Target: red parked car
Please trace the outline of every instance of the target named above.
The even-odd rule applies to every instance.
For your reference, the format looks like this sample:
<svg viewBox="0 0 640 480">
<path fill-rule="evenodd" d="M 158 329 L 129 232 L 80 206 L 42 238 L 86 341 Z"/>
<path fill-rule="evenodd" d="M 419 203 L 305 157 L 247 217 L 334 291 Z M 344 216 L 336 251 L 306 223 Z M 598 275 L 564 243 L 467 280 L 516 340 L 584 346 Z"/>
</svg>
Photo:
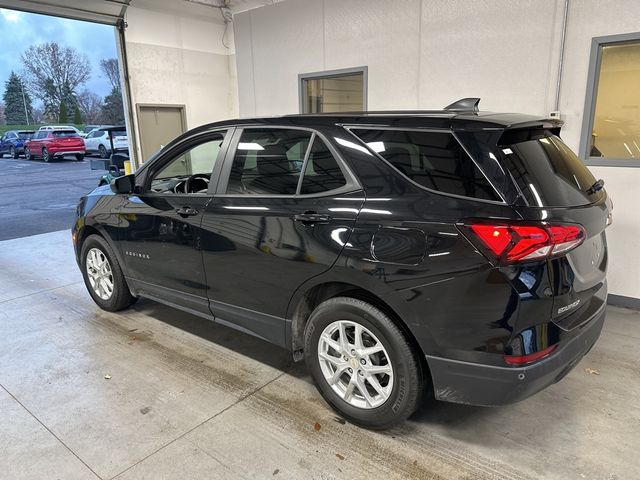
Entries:
<svg viewBox="0 0 640 480">
<path fill-rule="evenodd" d="M 85 145 L 83 140 L 75 130 L 38 130 L 29 141 L 25 142 L 25 159 L 30 160 L 40 156 L 46 163 L 55 158 L 61 158 L 67 155 L 74 155 L 77 161 L 82 161 L 85 156 Z"/>
</svg>

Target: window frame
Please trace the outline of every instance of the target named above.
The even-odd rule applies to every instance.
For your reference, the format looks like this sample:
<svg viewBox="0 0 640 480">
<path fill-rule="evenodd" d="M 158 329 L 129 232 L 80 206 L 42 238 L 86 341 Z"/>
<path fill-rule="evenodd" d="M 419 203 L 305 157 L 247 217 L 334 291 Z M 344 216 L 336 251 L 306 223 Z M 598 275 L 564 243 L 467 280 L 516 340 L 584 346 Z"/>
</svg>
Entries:
<svg viewBox="0 0 640 480">
<path fill-rule="evenodd" d="M 634 159 L 610 157 L 593 157 L 589 155 L 589 150 L 596 106 L 596 99 L 602 56 L 602 47 L 606 46 L 630 44 L 640 44 L 640 32 L 635 32 L 626 34 L 595 37 L 592 38 L 589 67 L 588 74 L 582 127 L 579 146 L 579 157 L 588 166 L 632 167 L 635 168 L 640 168 L 640 159 Z"/>
<path fill-rule="evenodd" d="M 362 145 L 366 148 L 375 156 L 384 162 L 407 181 L 420 188 L 431 193 L 466 200 L 487 203 L 498 205 L 508 205 L 504 195 L 497 187 L 468 149 L 452 129 L 441 128 L 391 127 L 372 124 L 343 124 L 343 128 L 347 131 Z M 468 156 L 479 171 L 491 186 L 496 194 L 502 200 L 491 200 L 465 196 L 452 193 L 435 190 L 418 183 L 403 174 L 380 154 L 371 148 L 356 134 L 351 130 L 376 130 L 399 131 L 411 131 L 427 133 L 445 133 L 451 135 L 454 139 Z"/>
<path fill-rule="evenodd" d="M 174 197 L 210 197 L 214 195 L 221 177 L 221 173 L 229 146 L 235 130 L 234 126 L 229 126 L 221 128 L 207 131 L 191 136 L 176 144 L 161 153 L 152 164 L 142 172 L 141 192 L 139 194 L 151 197 L 166 197 L 170 196 Z M 203 193 L 166 193 L 154 192 L 150 190 L 151 183 L 155 174 L 169 163 L 186 152 L 209 141 L 213 140 L 214 136 L 221 133 L 225 136 L 211 173 L 211 178 L 216 177 L 215 181 L 210 181 L 207 192 Z"/>
<path fill-rule="evenodd" d="M 243 198 L 247 199 L 274 198 L 282 199 L 287 198 L 319 198 L 358 191 L 363 189 L 350 168 L 334 147 L 322 133 L 315 129 L 295 126 L 275 125 L 258 125 L 244 125 L 236 127 L 232 140 L 226 153 L 216 190 L 215 197 L 228 198 Z M 309 132 L 311 137 L 303 162 L 295 194 L 254 194 L 226 193 L 227 186 L 236 152 L 243 132 L 252 129 L 295 130 Z M 311 148 L 316 137 L 323 141 L 336 161 L 346 181 L 345 185 L 339 188 L 312 194 L 303 194 L 299 193 Z"/>
<path fill-rule="evenodd" d="M 328 78 L 352 75 L 362 74 L 363 80 L 363 106 L 362 111 L 368 111 L 368 66 L 360 66 L 341 69 L 303 73 L 298 75 L 299 107 L 299 113 L 304 114 L 314 114 L 309 112 L 305 112 L 307 92 L 307 88 L 305 80 L 311 80 Z M 316 112 L 317 115 L 324 112 Z"/>
</svg>

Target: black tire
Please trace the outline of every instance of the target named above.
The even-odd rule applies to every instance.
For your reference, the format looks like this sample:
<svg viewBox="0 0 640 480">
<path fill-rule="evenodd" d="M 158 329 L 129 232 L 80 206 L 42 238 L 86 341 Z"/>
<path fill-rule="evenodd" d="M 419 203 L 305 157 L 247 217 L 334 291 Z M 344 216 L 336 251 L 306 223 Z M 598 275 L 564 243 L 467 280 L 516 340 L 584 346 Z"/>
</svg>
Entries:
<svg viewBox="0 0 640 480">
<path fill-rule="evenodd" d="M 113 312 L 125 309 L 135 303 L 137 298 L 132 295 L 127 284 L 117 259 L 111 247 L 104 238 L 95 234 L 89 236 L 82 245 L 80 258 L 81 260 L 80 266 L 85 284 L 89 293 L 97 305 L 102 309 Z M 87 256 L 90 250 L 94 248 L 100 250 L 104 255 L 110 264 L 113 281 L 113 291 L 110 297 L 106 300 L 102 298 L 96 293 L 91 285 L 87 271 Z"/>
<path fill-rule="evenodd" d="M 10 151 L 10 157 L 14 159 L 18 159 L 19 157 L 18 153 L 15 147 L 13 146 L 11 146 Z"/>
<path fill-rule="evenodd" d="M 306 364 L 322 397 L 344 418 L 357 425 L 372 429 L 385 429 L 405 420 L 415 411 L 419 404 L 424 390 L 424 376 L 418 355 L 407 338 L 396 324 L 384 313 L 370 304 L 361 300 L 347 297 L 336 297 L 323 302 L 313 311 L 305 328 L 304 349 Z M 388 354 L 388 361 L 393 367 L 393 386 L 386 401 L 375 408 L 363 408 L 350 404 L 334 391 L 323 374 L 318 355 L 318 346 L 322 332 L 331 324 L 339 320 L 343 320 L 360 324 L 376 336 Z"/>
<path fill-rule="evenodd" d="M 85 157 L 85 155 L 83 154 L 76 154 L 75 157 L 76 161 L 83 161 Z"/>
<path fill-rule="evenodd" d="M 105 159 L 109 157 L 107 150 L 104 145 L 100 144 L 98 148 L 100 158 Z"/>
<path fill-rule="evenodd" d="M 49 162 L 51 159 L 51 157 L 46 147 L 42 149 L 42 158 L 44 162 Z"/>
<path fill-rule="evenodd" d="M 28 147 L 26 147 L 24 151 L 26 161 L 27 160 L 31 160 L 33 157 L 32 158 L 31 153 Z"/>
</svg>

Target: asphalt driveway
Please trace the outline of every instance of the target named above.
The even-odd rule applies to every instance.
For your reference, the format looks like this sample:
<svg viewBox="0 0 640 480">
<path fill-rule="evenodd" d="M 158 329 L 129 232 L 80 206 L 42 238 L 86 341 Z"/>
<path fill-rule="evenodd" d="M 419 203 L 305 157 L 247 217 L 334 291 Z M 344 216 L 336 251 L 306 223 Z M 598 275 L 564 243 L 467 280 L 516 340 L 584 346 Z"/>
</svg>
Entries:
<svg viewBox="0 0 640 480">
<path fill-rule="evenodd" d="M 45 163 L 40 160 L 27 161 L 21 158 L 16 160 L 6 157 L 0 159 L 0 240 L 5 240 L 72 228 L 75 207 L 79 198 L 97 186 L 100 176 L 107 172 L 101 170 L 90 170 L 89 158 L 79 163 L 72 157 Z"/>
</svg>

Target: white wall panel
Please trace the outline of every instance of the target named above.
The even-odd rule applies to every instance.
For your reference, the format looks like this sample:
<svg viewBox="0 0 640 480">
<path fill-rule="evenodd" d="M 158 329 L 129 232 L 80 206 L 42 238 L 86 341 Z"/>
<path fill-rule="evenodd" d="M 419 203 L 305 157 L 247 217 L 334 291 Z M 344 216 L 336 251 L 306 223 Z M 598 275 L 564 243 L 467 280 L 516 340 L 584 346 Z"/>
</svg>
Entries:
<svg viewBox="0 0 640 480">
<path fill-rule="evenodd" d="M 565 70 L 561 92 L 561 110 L 566 122 L 563 132 L 563 137 L 573 149 L 577 151 L 582 125 L 592 37 L 622 34 L 640 31 L 640 1 L 630 0 L 571 0 L 566 43 Z M 640 168 L 618 167 L 590 167 L 598 179 L 602 178 L 606 181 L 605 187 L 614 200 L 614 223 L 607 234 L 610 247 L 610 269 L 609 280 L 611 293 L 640 298 Z"/>
<path fill-rule="evenodd" d="M 472 2 L 461 0 L 450 0 L 446 2 L 424 1 L 422 11 L 420 108 L 442 108 L 457 99 L 465 97 L 482 97 L 481 108 L 485 110 L 545 114 L 551 110 L 554 98 L 562 11 L 557 0 L 476 0 Z"/>
<path fill-rule="evenodd" d="M 236 76 L 232 31 L 227 33 L 226 42 L 230 48 L 226 48 L 222 42 L 225 26 L 218 11 L 209 7 L 183 2 L 179 11 L 174 11 L 175 4 L 164 2 L 140 3 L 144 8 L 133 6 L 128 9 L 126 17 L 128 27 L 125 34 L 133 104 L 184 104 L 186 108 L 186 120 L 189 128 L 216 121 L 238 116 Z M 137 118 L 134 118 L 134 129 L 137 133 Z"/>
<path fill-rule="evenodd" d="M 248 12 L 242 15 L 249 15 L 251 22 L 253 69 L 255 77 L 255 112 L 249 113 L 256 115 L 274 115 L 298 112 L 298 74 L 316 70 L 322 65 L 322 3 L 316 0 L 299 0 L 291 2 L 284 2 Z"/>
<path fill-rule="evenodd" d="M 298 73 L 368 65 L 369 109 L 441 108 L 455 99 L 467 96 L 481 96 L 481 109 L 547 115 L 554 107 L 564 0 L 393 0 L 288 0 L 281 3 L 238 14 L 235 18 L 239 106 L 241 116 L 278 114 L 298 111 Z M 560 107 L 565 123 L 563 137 L 572 149 L 578 151 L 592 37 L 640 31 L 640 0 L 571 0 L 569 13 Z M 615 222 L 609 233 L 610 249 L 610 291 L 615 294 L 640 298 L 640 250 L 636 239 L 640 239 L 640 216 L 636 213 L 640 199 L 640 168 L 592 167 L 596 177 L 605 179 L 607 189 L 615 201 Z"/>
<path fill-rule="evenodd" d="M 417 109 L 419 57 L 420 0 L 351 0 L 346 2 L 341 0 L 325 0 L 324 5 L 324 66 L 318 65 L 315 70 L 329 70 L 368 65 L 368 108 L 372 110 L 397 109 Z"/>
</svg>

